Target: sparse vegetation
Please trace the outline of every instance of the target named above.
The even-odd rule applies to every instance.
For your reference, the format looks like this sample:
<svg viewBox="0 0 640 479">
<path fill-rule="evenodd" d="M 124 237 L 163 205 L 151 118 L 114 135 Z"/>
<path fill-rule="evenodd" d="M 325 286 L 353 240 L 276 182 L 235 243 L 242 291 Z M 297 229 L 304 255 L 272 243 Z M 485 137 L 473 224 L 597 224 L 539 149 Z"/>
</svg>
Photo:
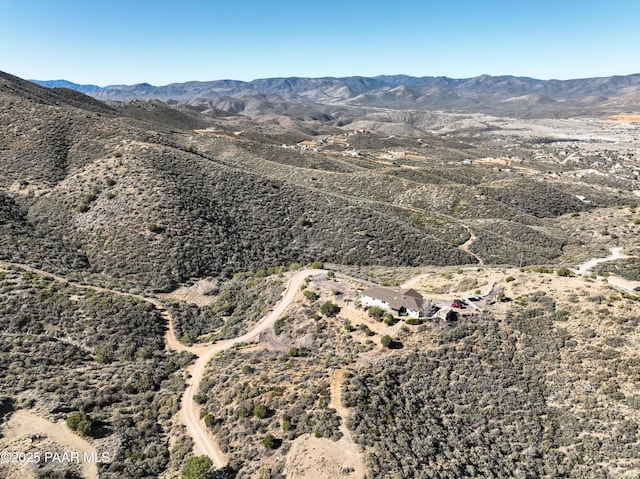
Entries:
<svg viewBox="0 0 640 479">
<path fill-rule="evenodd" d="M 2 353 L 0 372 L 0 394 L 14 398 L 31 397 L 29 391 L 37 391 L 30 406 L 50 410 L 52 405 L 61 405 L 76 412 L 69 414 L 57 412 L 57 419 L 66 419 L 70 428 L 82 435 L 94 435 L 105 430 L 123 439 L 118 457 L 101 468 L 101 476 L 110 479 L 156 477 L 168 465 L 167 429 L 170 419 L 177 410 L 184 383 L 181 376 L 173 375 L 188 362 L 189 357 L 166 353 L 164 346 L 164 321 L 150 304 L 139 300 L 70 286 L 33 273 L 11 270 L 2 272 L 0 300 L 0 349 Z M 115 363 L 93 361 L 98 352 L 120 360 Z M 140 350 L 147 351 L 144 362 L 137 359 Z M 57 337 L 46 332 L 57 331 Z"/>
<path fill-rule="evenodd" d="M 367 457 L 370 473 L 375 476 L 414 477 L 417 470 L 426 477 L 484 477 L 513 476 L 516 469 L 532 477 L 580 477 L 606 473 L 608 467 L 621 467 L 629 453 L 639 443 L 636 434 L 622 435 L 613 432 L 628 428 L 626 405 L 617 413 L 608 408 L 609 400 L 621 405 L 626 399 L 619 384 L 630 384 L 631 377 L 625 373 L 612 384 L 606 373 L 617 356 L 613 350 L 603 345 L 592 347 L 594 335 L 588 332 L 581 338 L 574 338 L 568 331 L 553 324 L 556 311 L 555 301 L 543 291 L 528 294 L 522 306 L 515 306 L 508 312 L 504 321 L 464 322 L 438 335 L 438 349 L 424 348 L 419 340 L 411 353 L 390 356 L 368 371 L 353 371 L 343 395 L 343 404 L 352 410 L 348 424 L 361 447 L 371 450 Z M 575 395 L 574 384 L 590 380 L 580 365 L 586 361 L 597 366 L 602 373 L 598 395 Z M 597 440 L 600 431 L 609 437 L 607 442 Z M 407 447 L 403 438 L 411 437 L 412 447 Z M 527 384 L 527 388 L 513 387 L 518 384 Z M 586 406 L 590 414 L 582 414 Z"/>
<path fill-rule="evenodd" d="M 617 138 L 616 126 L 577 117 L 583 141 L 573 141 L 562 119 L 545 120 L 549 138 L 541 138 L 538 120 L 506 128 L 504 119 L 461 113 L 356 110 L 335 104 L 291 110 L 287 100 L 276 102 L 283 111 L 266 122 L 231 115 L 220 122 L 213 104 L 176 108 L 153 101 L 104 104 L 67 90 L 43 90 L 0 73 L 1 128 L 0 259 L 60 273 L 71 281 L 136 295 L 82 288 L 3 263 L 0 269 L 0 417 L 20 407 L 67 423 L 71 429 L 113 452 L 112 461 L 98 466 L 101 479 L 168 477 L 282 477 L 286 454 L 301 435 L 338 440 L 342 416 L 365 457 L 368 477 L 625 477 L 638 471 L 638 365 L 633 348 L 638 338 L 637 295 L 614 290 L 596 278 L 613 273 L 638 281 L 637 154 L 625 141 L 601 143 L 602 132 Z M 203 421 L 230 459 L 230 470 L 216 471 L 207 456 L 191 457 L 193 443 L 176 420 L 191 355 L 167 352 L 166 316 L 138 295 L 151 297 L 206 278 L 217 285 L 199 305 L 162 299 L 173 316 L 176 334 L 184 343 L 213 342 L 242 335 L 282 297 L 285 277 L 303 266 L 331 270 L 306 281 L 294 305 L 252 344 L 243 344 L 214 356 L 194 398 Z M 352 288 L 359 278 L 395 288 L 416 272 L 426 273 L 434 295 L 461 295 L 496 288 L 480 301 L 482 316 L 470 306 L 439 319 L 397 318 L 382 308 L 369 307 L 367 318 Z M 620 245 L 631 258 L 599 264 L 591 274 L 575 277 L 568 267 L 591 257 L 603 257 L 612 245 Z M 343 373 L 342 404 L 348 415 L 329 407 Z M 381 131 L 340 130 L 355 121 Z M 33 472 L 42 478 L 68 473 L 47 470 Z M 497 109 L 515 103 L 496 101 Z"/>
</svg>

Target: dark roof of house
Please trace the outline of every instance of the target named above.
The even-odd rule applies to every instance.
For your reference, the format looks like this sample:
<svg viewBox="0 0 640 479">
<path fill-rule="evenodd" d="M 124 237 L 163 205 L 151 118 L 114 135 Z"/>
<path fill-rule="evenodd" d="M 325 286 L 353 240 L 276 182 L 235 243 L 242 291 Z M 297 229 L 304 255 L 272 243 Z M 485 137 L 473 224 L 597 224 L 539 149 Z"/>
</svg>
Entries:
<svg viewBox="0 0 640 479">
<path fill-rule="evenodd" d="M 414 289 L 412 288 L 408 288 L 410 289 L 402 289 L 398 291 L 398 293 L 404 296 L 410 296 L 419 299 L 423 300 L 423 296 Z"/>
<path fill-rule="evenodd" d="M 413 289 L 406 289 L 398 291 L 380 287 L 372 287 L 363 291 L 363 295 L 387 302 L 392 309 L 397 310 L 404 306 L 407 309 L 418 311 L 422 310 L 424 306 L 424 299 L 418 292 Z"/>
</svg>

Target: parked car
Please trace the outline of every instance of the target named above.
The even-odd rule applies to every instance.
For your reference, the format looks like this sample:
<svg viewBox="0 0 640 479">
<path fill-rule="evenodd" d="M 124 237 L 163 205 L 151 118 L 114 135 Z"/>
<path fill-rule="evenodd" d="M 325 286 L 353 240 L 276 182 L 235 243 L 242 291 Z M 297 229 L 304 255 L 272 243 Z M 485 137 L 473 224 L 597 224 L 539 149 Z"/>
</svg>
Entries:
<svg viewBox="0 0 640 479">
<path fill-rule="evenodd" d="M 457 299 L 456 299 L 452 301 L 451 307 L 460 309 L 464 308 L 464 304 L 461 300 Z"/>
</svg>

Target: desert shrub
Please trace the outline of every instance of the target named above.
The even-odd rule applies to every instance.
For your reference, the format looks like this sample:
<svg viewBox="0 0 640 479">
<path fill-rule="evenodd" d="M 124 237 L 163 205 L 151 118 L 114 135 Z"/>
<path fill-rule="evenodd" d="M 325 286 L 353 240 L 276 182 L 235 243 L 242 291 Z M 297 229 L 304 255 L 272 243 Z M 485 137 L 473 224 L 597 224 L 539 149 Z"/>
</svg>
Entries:
<svg viewBox="0 0 640 479">
<path fill-rule="evenodd" d="M 567 277 L 573 276 L 573 274 L 569 268 L 565 267 L 560 267 L 556 272 L 556 273 L 558 276 Z"/>
<path fill-rule="evenodd" d="M 202 456 L 192 457 L 186 460 L 181 473 L 181 479 L 209 479 L 211 470 L 213 466 L 211 459 L 207 456 L 203 455 Z"/>
<path fill-rule="evenodd" d="M 262 419 L 266 417 L 268 412 L 268 410 L 266 406 L 262 404 L 256 404 L 253 409 L 253 415 L 258 418 Z"/>
<path fill-rule="evenodd" d="M 397 321 L 395 317 L 391 313 L 387 313 L 384 317 L 384 323 L 389 326 L 390 326 L 396 323 Z"/>
<path fill-rule="evenodd" d="M 82 436 L 91 436 L 93 429 L 93 421 L 91 417 L 87 414 L 83 412 L 76 412 L 67 417 L 66 424 L 72 431 L 76 432 Z"/>
<path fill-rule="evenodd" d="M 320 308 L 320 312 L 325 316 L 329 317 L 333 317 L 337 315 L 340 311 L 340 307 L 339 307 L 334 303 L 330 301 L 326 301 L 326 302 L 322 304 Z"/>
<path fill-rule="evenodd" d="M 288 414 L 283 414 L 281 417 L 281 422 L 283 431 L 287 432 L 287 431 L 291 430 L 292 426 L 291 418 Z"/>
<path fill-rule="evenodd" d="M 263 446 L 267 449 L 274 449 L 276 446 L 276 439 L 273 435 L 269 434 L 268 434 L 263 438 L 262 442 Z"/>
<path fill-rule="evenodd" d="M 318 299 L 318 294 L 313 291 L 309 290 L 305 290 L 304 292 L 303 290 L 303 294 L 308 301 L 311 302 L 312 302 Z"/>
<path fill-rule="evenodd" d="M 378 306 L 373 306 L 369 307 L 367 312 L 368 316 L 369 316 L 377 320 L 380 320 L 386 312 L 386 310 Z"/>
</svg>

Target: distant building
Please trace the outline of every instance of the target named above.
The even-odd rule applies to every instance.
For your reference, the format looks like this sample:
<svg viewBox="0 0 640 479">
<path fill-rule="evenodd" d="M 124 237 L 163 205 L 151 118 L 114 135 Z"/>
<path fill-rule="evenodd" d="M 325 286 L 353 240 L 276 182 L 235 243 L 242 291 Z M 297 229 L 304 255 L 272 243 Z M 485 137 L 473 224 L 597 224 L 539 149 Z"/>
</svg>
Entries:
<svg viewBox="0 0 640 479">
<path fill-rule="evenodd" d="M 607 283 L 615 287 L 621 288 L 631 292 L 640 292 L 640 281 L 631 281 L 616 275 L 609 275 L 607 278 Z"/>
<path fill-rule="evenodd" d="M 391 289 L 379 287 L 372 287 L 363 291 L 361 301 L 365 307 L 377 306 L 383 308 L 401 316 L 406 315 L 416 318 L 425 316 L 431 307 L 430 301 L 426 301 L 423 296 L 413 289 L 405 289 L 397 291 Z"/>
</svg>

